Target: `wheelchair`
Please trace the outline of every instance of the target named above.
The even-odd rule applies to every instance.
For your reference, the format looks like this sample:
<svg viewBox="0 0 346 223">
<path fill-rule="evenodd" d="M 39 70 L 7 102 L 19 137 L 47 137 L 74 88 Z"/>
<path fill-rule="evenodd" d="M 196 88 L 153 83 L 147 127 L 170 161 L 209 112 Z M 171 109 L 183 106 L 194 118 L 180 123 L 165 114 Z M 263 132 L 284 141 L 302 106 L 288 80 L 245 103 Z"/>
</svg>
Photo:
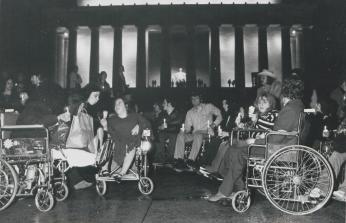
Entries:
<svg viewBox="0 0 346 223">
<path fill-rule="evenodd" d="M 1 127 L 1 135 L 7 137 L 1 137 L 0 142 L 0 211 L 4 210 L 14 202 L 15 198 L 35 196 L 35 204 L 38 210 L 42 212 L 50 211 L 54 205 L 54 194 L 52 182 L 52 164 L 49 143 L 49 136 L 48 129 L 41 125 L 11 125 Z M 31 130 L 37 130 L 45 132 L 45 137 L 39 138 L 20 138 L 10 137 L 11 134 L 18 131 L 29 131 Z M 2 134 L 6 132 L 8 134 Z"/>
<path fill-rule="evenodd" d="M 318 210 L 327 203 L 333 192 L 334 182 L 333 172 L 326 158 L 317 151 L 309 147 L 300 144 L 302 133 L 302 128 L 304 124 L 305 115 L 303 113 L 299 119 L 299 126 L 298 131 L 294 132 L 270 131 L 265 134 L 265 145 L 257 145 L 253 144 L 248 146 L 248 157 L 246 171 L 245 186 L 245 190 L 236 192 L 232 201 L 232 206 L 234 210 L 240 213 L 247 211 L 250 206 L 252 191 L 249 189 L 259 189 L 266 197 L 274 207 L 286 213 L 294 215 L 303 215 L 310 214 Z M 297 141 L 297 145 L 289 145 L 277 150 L 273 145 L 268 144 L 268 139 L 275 135 L 290 137 L 294 137 Z M 324 192 L 323 196 L 314 196 L 314 191 L 323 188 Z M 258 151 L 259 149 L 263 150 L 264 154 L 260 156 L 256 155 L 252 155 L 254 151 Z M 270 153 L 275 150 L 276 152 Z"/>
<path fill-rule="evenodd" d="M 65 173 L 69 168 L 68 162 L 63 152 L 62 147 L 58 145 L 58 146 L 54 145 L 54 146 L 51 150 L 53 159 L 52 163 L 53 173 L 53 184 L 54 194 L 56 201 L 60 202 L 66 200 L 69 194 L 69 189 L 67 185 L 67 177 Z M 60 152 L 59 156 L 53 155 L 56 150 Z"/>
<path fill-rule="evenodd" d="M 109 135 L 107 138 L 101 150 L 97 155 L 97 160 L 96 164 L 98 171 L 96 175 L 96 189 L 97 193 L 101 196 L 105 195 L 107 191 L 107 182 L 114 182 L 119 183 L 122 181 L 138 181 L 138 190 L 144 195 L 149 195 L 153 192 L 154 188 L 154 184 L 152 180 L 148 177 L 149 171 L 149 165 L 147 155 L 150 149 L 151 145 L 148 139 L 150 136 L 150 130 L 143 130 L 143 136 L 142 141 L 140 146 L 136 148 L 136 153 L 134 161 L 135 171 L 131 168 L 129 169 L 129 173 L 121 177 L 120 181 L 111 176 L 117 170 L 111 170 L 109 174 L 105 175 L 102 171 L 102 167 L 110 164 L 108 163 L 112 160 L 113 152 L 116 149 L 114 144 Z"/>
</svg>

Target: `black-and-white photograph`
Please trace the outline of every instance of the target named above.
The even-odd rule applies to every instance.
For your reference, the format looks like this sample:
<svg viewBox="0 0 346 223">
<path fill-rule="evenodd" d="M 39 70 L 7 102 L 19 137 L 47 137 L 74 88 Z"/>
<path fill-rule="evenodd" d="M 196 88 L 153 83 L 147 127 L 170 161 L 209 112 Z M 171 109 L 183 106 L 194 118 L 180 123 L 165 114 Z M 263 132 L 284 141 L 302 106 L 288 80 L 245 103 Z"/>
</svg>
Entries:
<svg viewBox="0 0 346 223">
<path fill-rule="evenodd" d="M 212 223 L 247 222 L 257 223 L 346 223 L 346 0 L 0 0 L 0 223 Z"/>
</svg>

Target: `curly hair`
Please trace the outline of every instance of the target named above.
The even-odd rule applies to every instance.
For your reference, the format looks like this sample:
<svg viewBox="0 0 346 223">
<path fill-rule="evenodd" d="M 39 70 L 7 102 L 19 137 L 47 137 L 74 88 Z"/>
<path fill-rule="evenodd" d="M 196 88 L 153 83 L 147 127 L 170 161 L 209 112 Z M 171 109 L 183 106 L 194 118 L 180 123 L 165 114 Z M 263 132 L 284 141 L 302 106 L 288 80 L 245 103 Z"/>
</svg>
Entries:
<svg viewBox="0 0 346 223">
<path fill-rule="evenodd" d="M 281 93 L 283 97 L 285 97 L 289 98 L 293 100 L 295 99 L 299 99 L 303 98 L 304 87 L 304 83 L 302 80 L 298 79 L 289 78 L 284 80 L 282 85 L 282 89 Z"/>
<path fill-rule="evenodd" d="M 261 100 L 267 100 L 269 104 L 268 112 L 269 111 L 276 109 L 276 101 L 275 97 L 271 94 L 266 92 L 261 93 L 263 94 L 258 95 L 254 103 L 255 106 L 258 111 L 258 106 Z"/>
</svg>

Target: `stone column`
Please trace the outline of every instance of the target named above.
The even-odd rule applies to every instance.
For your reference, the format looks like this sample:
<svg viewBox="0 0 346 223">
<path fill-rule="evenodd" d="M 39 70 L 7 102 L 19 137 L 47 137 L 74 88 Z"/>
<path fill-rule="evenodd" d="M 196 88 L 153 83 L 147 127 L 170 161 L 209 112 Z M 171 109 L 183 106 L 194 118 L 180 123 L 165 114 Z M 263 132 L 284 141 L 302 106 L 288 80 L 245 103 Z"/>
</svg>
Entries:
<svg viewBox="0 0 346 223">
<path fill-rule="evenodd" d="M 67 59 L 68 49 L 67 47 L 68 43 L 67 29 L 63 27 L 59 27 L 56 29 L 55 48 L 55 61 L 54 78 L 54 82 L 65 88 L 66 87 L 67 79 Z"/>
<path fill-rule="evenodd" d="M 67 85 L 69 89 L 70 87 L 70 77 L 69 75 L 72 68 L 77 65 L 77 27 L 69 27 L 68 29 L 69 31 L 68 56 L 67 76 Z"/>
<path fill-rule="evenodd" d="M 187 42 L 188 40 L 187 47 L 188 45 L 187 54 L 187 65 L 186 63 L 187 71 L 187 86 L 191 88 L 192 86 L 192 88 L 196 87 L 196 78 L 195 59 L 194 45 L 195 33 L 195 28 L 192 26 L 188 26 L 187 29 Z"/>
<path fill-rule="evenodd" d="M 268 58 L 267 39 L 267 26 L 265 25 L 259 25 L 258 32 L 258 61 L 259 61 L 258 65 L 259 71 L 262 71 L 264 69 L 268 69 Z"/>
<path fill-rule="evenodd" d="M 115 96 L 116 94 L 116 93 L 119 89 L 119 77 L 120 79 L 119 72 L 119 68 L 122 64 L 122 27 L 120 26 L 115 25 L 114 27 L 113 25 L 114 35 L 114 40 L 113 59 L 113 92 Z"/>
<path fill-rule="evenodd" d="M 302 59 L 301 63 L 303 70 L 304 68 L 303 73 L 305 82 L 308 82 L 308 78 L 309 76 L 310 78 L 313 73 L 314 68 L 316 67 L 314 58 L 313 53 L 314 45 L 313 40 L 312 27 L 306 26 L 304 26 L 302 32 L 301 36 L 302 40 L 302 47 L 301 45 L 302 53 Z"/>
<path fill-rule="evenodd" d="M 243 26 L 235 26 L 235 83 L 236 83 L 235 87 L 239 89 L 241 89 L 245 88 L 245 73 L 244 54 L 244 50 L 243 31 Z"/>
<path fill-rule="evenodd" d="M 92 83 L 96 83 L 98 77 L 99 69 L 99 27 L 91 27 L 91 43 L 90 62 L 90 71 L 89 82 Z"/>
<path fill-rule="evenodd" d="M 211 30 L 211 44 L 210 48 L 211 52 L 210 51 L 211 67 L 210 77 L 211 83 L 211 87 L 216 88 L 222 87 L 221 86 L 221 82 L 220 63 L 220 44 L 219 29 L 219 25 L 212 25 L 210 26 Z"/>
<path fill-rule="evenodd" d="M 146 45 L 145 37 L 145 33 L 146 27 L 142 25 L 138 25 L 140 26 L 137 26 L 137 55 L 136 74 L 136 87 L 139 88 L 145 88 L 146 86 L 146 52 L 145 50 L 146 48 L 145 43 Z"/>
<path fill-rule="evenodd" d="M 166 88 L 171 86 L 171 76 L 170 57 L 170 30 L 169 26 L 163 26 L 162 29 L 162 45 L 161 50 L 162 48 L 161 59 L 161 69 L 160 86 L 164 88 Z"/>
<path fill-rule="evenodd" d="M 292 68 L 291 67 L 291 58 L 290 39 L 290 26 L 282 26 L 281 29 L 282 48 L 282 72 L 283 70 L 282 77 L 283 79 L 289 76 Z"/>
</svg>

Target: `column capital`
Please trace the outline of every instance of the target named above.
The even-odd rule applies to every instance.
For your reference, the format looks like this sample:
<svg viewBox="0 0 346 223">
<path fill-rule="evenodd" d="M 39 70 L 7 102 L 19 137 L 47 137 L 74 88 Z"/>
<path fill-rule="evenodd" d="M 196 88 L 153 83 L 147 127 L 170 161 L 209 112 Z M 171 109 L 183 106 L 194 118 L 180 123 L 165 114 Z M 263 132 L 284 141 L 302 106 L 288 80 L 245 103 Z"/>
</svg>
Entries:
<svg viewBox="0 0 346 223">
<path fill-rule="evenodd" d="M 79 27 L 78 25 L 74 25 L 70 24 L 72 25 L 67 25 L 66 28 L 70 31 L 68 32 L 77 31 Z"/>
<path fill-rule="evenodd" d="M 305 30 L 312 30 L 314 27 L 314 25 L 302 25 L 302 29 Z"/>
<path fill-rule="evenodd" d="M 135 27 L 137 27 L 137 29 L 146 29 L 148 25 L 144 24 L 135 24 Z"/>
<path fill-rule="evenodd" d="M 96 26 L 92 25 L 94 26 L 89 26 L 89 29 L 92 31 L 99 31 L 100 27 L 101 26 Z"/>
<path fill-rule="evenodd" d="M 267 29 L 269 25 L 267 24 L 260 23 L 256 25 L 258 26 L 257 27 L 260 29 Z"/>
<path fill-rule="evenodd" d="M 216 23 L 211 23 L 207 25 L 209 26 L 208 27 L 212 30 L 215 29 L 213 30 L 218 29 L 219 29 L 221 25 L 222 24 Z"/>
<path fill-rule="evenodd" d="M 190 24 L 192 25 L 188 25 L 187 24 L 186 29 L 188 35 L 193 35 L 195 32 L 196 31 L 195 27 L 196 29 L 195 25 L 194 25 Z"/>
<path fill-rule="evenodd" d="M 115 28 L 119 29 L 122 29 L 123 27 L 123 25 L 119 24 L 115 24 L 117 23 L 109 25 L 113 27 L 113 29 L 117 29 Z"/>
</svg>

